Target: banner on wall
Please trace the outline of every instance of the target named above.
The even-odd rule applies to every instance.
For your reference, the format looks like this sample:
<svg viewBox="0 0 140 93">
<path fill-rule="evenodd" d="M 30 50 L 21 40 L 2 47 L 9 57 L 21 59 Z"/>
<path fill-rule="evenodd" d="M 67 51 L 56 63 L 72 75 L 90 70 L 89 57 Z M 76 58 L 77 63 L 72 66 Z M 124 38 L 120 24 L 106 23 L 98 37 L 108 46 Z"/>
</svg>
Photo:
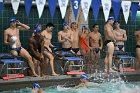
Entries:
<svg viewBox="0 0 140 93">
<path fill-rule="evenodd" d="M 51 17 L 53 17 L 55 13 L 57 2 L 57 0 L 48 0 L 48 6 L 50 11 Z"/>
<path fill-rule="evenodd" d="M 101 0 L 92 0 L 92 5 L 93 13 L 95 20 L 96 22 L 97 20 L 97 19 L 100 7 L 101 3 Z"/>
<path fill-rule="evenodd" d="M 77 18 L 78 12 L 81 0 L 71 0 L 72 8 L 74 13 L 75 21 Z"/>
<path fill-rule="evenodd" d="M 109 20 L 108 19 L 109 13 L 110 13 L 111 5 L 111 0 L 101 0 L 102 5 L 103 9 L 103 12 L 105 17 L 105 21 Z"/>
<path fill-rule="evenodd" d="M 24 0 L 25 8 L 27 17 L 28 16 L 29 17 L 30 12 L 32 4 L 32 0 Z"/>
<path fill-rule="evenodd" d="M 89 10 L 91 3 L 92 0 L 81 0 L 81 5 L 83 13 L 85 20 L 86 21 L 87 21 L 87 17 L 88 17 Z"/>
<path fill-rule="evenodd" d="M 66 11 L 68 4 L 68 0 L 58 0 L 59 5 L 62 18 L 63 19 L 64 19 L 66 12 Z"/>
<path fill-rule="evenodd" d="M 115 20 L 118 20 L 119 15 L 121 7 L 121 4 L 122 0 L 112 0 L 112 7 L 114 11 L 114 14 Z"/>
<path fill-rule="evenodd" d="M 15 15 L 17 14 L 19 6 L 20 0 L 11 0 L 12 7 Z"/>
<path fill-rule="evenodd" d="M 39 18 L 41 17 L 43 12 L 46 1 L 47 0 L 36 0 L 36 3 L 38 12 Z"/>
<path fill-rule="evenodd" d="M 136 21 L 136 17 L 137 11 L 139 7 L 139 3 L 137 2 L 133 2 L 131 3 L 131 7 L 132 19 L 134 21 Z"/>
<path fill-rule="evenodd" d="M 131 3 L 130 1 L 122 1 L 122 4 L 121 4 L 123 12 L 124 18 L 127 25 L 129 14 Z"/>
<path fill-rule="evenodd" d="M 3 0 L 0 0 L 0 13 L 3 9 L 4 5 Z"/>
</svg>

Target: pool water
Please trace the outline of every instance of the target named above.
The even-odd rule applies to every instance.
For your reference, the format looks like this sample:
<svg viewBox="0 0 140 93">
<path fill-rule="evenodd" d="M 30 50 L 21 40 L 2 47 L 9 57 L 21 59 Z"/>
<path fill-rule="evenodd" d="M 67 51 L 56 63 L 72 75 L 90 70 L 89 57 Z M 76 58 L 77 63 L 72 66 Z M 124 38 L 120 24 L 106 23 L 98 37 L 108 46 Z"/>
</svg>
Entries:
<svg viewBox="0 0 140 93">
<path fill-rule="evenodd" d="M 125 82 L 121 80 L 118 81 L 118 79 L 113 79 L 112 81 L 100 83 L 89 82 L 89 85 L 87 87 L 76 89 L 69 88 L 65 88 L 60 85 L 46 88 L 42 88 L 47 92 L 45 93 L 140 93 L 140 82 Z M 0 92 L 1 93 L 36 93 L 32 91 L 31 92 L 31 88 L 24 88 L 26 89 L 22 89 L 13 91 L 6 91 Z"/>
</svg>

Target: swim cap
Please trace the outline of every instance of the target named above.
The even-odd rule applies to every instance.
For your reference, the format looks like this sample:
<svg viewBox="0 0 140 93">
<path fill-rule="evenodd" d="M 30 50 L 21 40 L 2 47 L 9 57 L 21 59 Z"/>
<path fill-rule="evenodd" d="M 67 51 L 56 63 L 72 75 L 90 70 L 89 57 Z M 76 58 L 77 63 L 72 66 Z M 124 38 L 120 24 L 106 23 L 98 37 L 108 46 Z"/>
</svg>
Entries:
<svg viewBox="0 0 140 93">
<path fill-rule="evenodd" d="M 68 26 L 68 24 L 69 23 L 65 22 L 64 21 L 63 26 Z"/>
<path fill-rule="evenodd" d="M 111 16 L 109 17 L 108 18 L 108 22 L 110 20 L 114 20 L 114 18 L 115 17 Z"/>
<path fill-rule="evenodd" d="M 86 74 L 84 74 L 79 77 L 82 79 L 88 80 L 86 79 L 88 79 L 88 75 Z"/>
<path fill-rule="evenodd" d="M 35 33 L 37 33 L 41 30 L 38 28 L 39 24 L 36 24 L 35 27 Z"/>
<path fill-rule="evenodd" d="M 16 18 L 12 18 L 8 21 L 11 23 L 11 22 L 15 22 L 16 20 Z"/>
<path fill-rule="evenodd" d="M 85 30 L 89 29 L 85 26 L 83 26 L 81 27 Z"/>
<path fill-rule="evenodd" d="M 76 22 L 72 22 L 70 26 L 72 27 L 73 24 L 76 24 Z"/>
<path fill-rule="evenodd" d="M 32 85 L 32 87 L 37 88 L 41 88 L 39 84 L 35 83 Z"/>
</svg>

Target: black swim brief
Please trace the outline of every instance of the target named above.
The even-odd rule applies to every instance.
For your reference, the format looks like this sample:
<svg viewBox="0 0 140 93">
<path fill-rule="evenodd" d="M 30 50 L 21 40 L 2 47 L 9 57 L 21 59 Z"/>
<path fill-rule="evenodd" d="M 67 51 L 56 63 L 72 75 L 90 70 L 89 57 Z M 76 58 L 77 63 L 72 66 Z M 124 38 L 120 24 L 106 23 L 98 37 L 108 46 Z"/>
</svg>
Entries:
<svg viewBox="0 0 140 93">
<path fill-rule="evenodd" d="M 120 49 L 118 50 L 122 50 L 124 46 L 125 45 L 114 45 L 116 46 Z"/>
<path fill-rule="evenodd" d="M 15 50 L 18 54 L 19 56 L 20 54 L 20 50 L 21 52 L 22 47 L 17 47 L 19 48 L 10 48 L 11 50 Z"/>
<path fill-rule="evenodd" d="M 140 48 L 140 45 L 136 45 L 136 48 Z"/>
<path fill-rule="evenodd" d="M 95 51 L 97 53 L 101 50 L 98 48 L 94 48 L 93 51 Z"/>
<path fill-rule="evenodd" d="M 71 50 L 75 52 L 76 55 L 80 49 L 78 48 L 72 48 Z"/>
<path fill-rule="evenodd" d="M 72 48 L 62 48 L 62 51 L 69 52 L 71 49 Z"/>
<path fill-rule="evenodd" d="M 112 40 L 106 40 L 105 43 L 105 47 L 108 43 L 113 42 L 115 41 Z"/>
</svg>

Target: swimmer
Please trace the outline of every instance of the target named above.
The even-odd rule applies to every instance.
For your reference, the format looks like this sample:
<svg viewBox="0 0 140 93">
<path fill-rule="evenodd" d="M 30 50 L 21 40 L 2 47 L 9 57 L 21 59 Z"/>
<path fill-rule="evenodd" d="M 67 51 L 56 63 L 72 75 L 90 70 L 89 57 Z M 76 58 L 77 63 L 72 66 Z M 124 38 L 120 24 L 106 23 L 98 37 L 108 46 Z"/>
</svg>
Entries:
<svg viewBox="0 0 140 93">
<path fill-rule="evenodd" d="M 54 65 L 54 58 L 51 47 L 54 47 L 51 42 L 52 36 L 52 34 L 54 26 L 52 23 L 48 23 L 46 26 L 46 27 L 41 33 L 41 34 L 44 38 L 44 46 L 43 44 L 44 48 L 44 54 L 43 52 L 44 57 L 45 59 L 45 57 L 49 59 L 50 61 L 50 63 L 52 74 L 50 75 L 57 76 L 59 75 L 55 72 Z"/>
<path fill-rule="evenodd" d="M 45 91 L 41 89 L 40 85 L 36 83 L 35 82 L 32 86 L 32 90 L 36 93 L 47 93 Z"/>
<path fill-rule="evenodd" d="M 107 22 L 104 27 L 105 42 L 105 45 L 107 50 L 105 51 L 107 51 L 106 54 L 105 61 L 104 59 L 105 65 L 105 72 L 115 72 L 112 68 L 112 61 L 114 50 L 114 42 L 115 40 L 113 32 L 113 27 L 112 26 L 114 22 L 114 17 L 109 17 Z"/>
<path fill-rule="evenodd" d="M 116 39 L 115 46 L 115 50 L 117 50 L 124 51 L 125 49 L 124 45 L 126 40 L 127 40 L 126 30 L 120 28 L 120 23 L 117 21 L 115 21 L 114 24 L 114 30 L 113 30 L 115 41 Z"/>
<path fill-rule="evenodd" d="M 76 89 L 82 87 L 86 87 L 87 86 L 89 81 L 88 80 L 88 75 L 86 74 L 84 74 L 80 76 L 80 82 L 77 86 L 73 87 Z"/>
<path fill-rule="evenodd" d="M 17 57 L 18 55 L 19 57 L 19 55 L 27 60 L 30 67 L 32 71 L 33 75 L 34 76 L 38 76 L 35 72 L 34 66 L 31 55 L 28 53 L 28 51 L 21 46 L 20 37 L 19 33 L 20 33 L 21 30 L 28 30 L 31 28 L 27 25 L 22 23 L 18 20 L 15 18 L 11 18 L 9 21 L 10 25 L 11 26 L 4 31 L 4 42 L 5 44 L 10 46 L 11 51 L 10 52 L 11 54 Z"/>
<path fill-rule="evenodd" d="M 43 47 L 44 43 L 44 38 L 40 33 L 39 31 L 42 29 L 39 29 L 39 24 L 38 26 L 36 25 L 33 35 L 29 40 L 29 52 L 32 57 L 34 62 L 35 68 L 37 68 L 38 74 L 40 76 L 44 76 L 44 58 L 43 54 L 44 46 Z"/>
</svg>

